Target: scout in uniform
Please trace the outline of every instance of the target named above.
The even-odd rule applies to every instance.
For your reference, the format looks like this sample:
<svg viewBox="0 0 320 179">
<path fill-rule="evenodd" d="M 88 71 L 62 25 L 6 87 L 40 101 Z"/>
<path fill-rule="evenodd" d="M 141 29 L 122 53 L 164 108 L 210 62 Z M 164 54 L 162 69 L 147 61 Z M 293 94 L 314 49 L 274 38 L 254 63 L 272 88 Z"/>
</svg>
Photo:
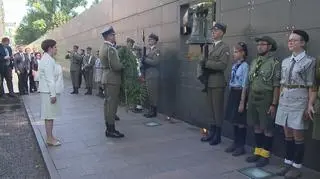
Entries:
<svg viewBox="0 0 320 179">
<path fill-rule="evenodd" d="M 87 93 L 86 91 L 85 95 L 92 95 L 93 79 L 93 68 L 95 64 L 96 57 L 91 53 L 92 49 L 91 47 L 87 47 L 87 53 L 84 58 L 83 61 L 83 69 L 84 71 L 85 81 L 87 88 Z"/>
<path fill-rule="evenodd" d="M 142 65 L 144 66 L 145 74 L 145 80 L 148 93 L 148 100 L 150 105 L 150 109 L 149 110 L 144 116 L 148 118 L 156 117 L 157 115 L 157 110 L 159 86 L 159 81 L 160 73 L 159 75 L 160 54 L 160 50 L 156 47 L 157 41 L 158 43 L 159 37 L 153 33 L 149 35 L 148 42 L 150 47 L 147 49 L 147 53 L 145 58 L 142 61 Z"/>
<path fill-rule="evenodd" d="M 83 67 L 84 63 L 83 65 L 84 61 L 83 63 L 85 55 L 85 50 L 84 49 L 80 49 L 80 54 L 82 58 L 81 65 L 81 70 L 79 76 L 79 88 L 81 88 L 82 80 L 82 75 L 84 78 L 84 72 Z M 87 90 L 87 85 L 86 88 Z"/>
<path fill-rule="evenodd" d="M 70 74 L 72 82 L 73 88 L 73 92 L 72 90 L 71 94 L 78 94 L 79 84 L 79 77 L 81 69 L 82 58 L 80 54 L 78 52 L 79 47 L 76 45 L 73 46 L 73 51 L 68 51 L 68 53 L 65 58 L 68 59 L 70 59 Z"/>
<path fill-rule="evenodd" d="M 99 51 L 100 50 L 96 51 L 96 55 L 95 68 L 95 82 L 97 83 L 98 93 L 97 92 L 96 96 L 103 97 L 104 97 L 103 89 L 103 85 L 101 83 L 102 73 L 101 62 L 99 56 Z"/>
<path fill-rule="evenodd" d="M 230 49 L 228 45 L 221 40 L 226 32 L 226 25 L 219 23 L 215 23 L 212 29 L 212 35 L 214 41 L 213 46 L 208 55 L 208 59 L 201 59 L 199 65 L 203 69 L 210 71 L 208 79 L 208 88 L 207 92 L 212 113 L 213 117 L 212 123 L 210 125 L 209 134 L 206 136 L 201 138 L 201 141 L 205 142 L 209 142 L 210 145 L 218 145 L 221 141 L 221 127 L 223 119 L 224 103 L 224 95 L 226 84 L 225 76 L 224 73 L 227 67 L 230 60 Z"/>
<path fill-rule="evenodd" d="M 141 72 L 140 69 L 141 63 L 139 59 L 139 53 L 140 55 L 139 51 L 142 49 L 134 45 L 135 43 L 135 41 L 133 39 L 129 38 L 127 38 L 127 44 L 128 50 L 129 48 L 132 52 L 132 53 L 135 57 L 137 61 L 137 69 L 138 73 L 137 76 L 139 77 L 141 76 Z M 142 105 L 143 101 L 142 94 L 139 94 L 139 99 L 140 100 L 136 101 L 136 106 L 132 111 L 132 112 L 137 113 L 141 113 L 143 109 Z"/>
<path fill-rule="evenodd" d="M 308 129 L 309 117 L 306 115 L 307 109 L 313 109 L 313 100 L 309 100 L 314 90 L 315 66 L 316 62 L 315 58 L 308 56 L 304 48 L 309 39 L 308 35 L 305 31 L 299 30 L 294 30 L 289 37 L 288 44 L 288 48 L 293 54 L 282 61 L 281 72 L 281 91 L 276 118 L 276 124 L 277 124 L 283 127 L 285 135 L 286 153 L 284 163 L 277 174 L 286 178 L 295 179 L 301 176 L 302 161 L 304 156 L 304 130 Z"/>
<path fill-rule="evenodd" d="M 246 60 L 248 54 L 247 45 L 243 42 L 239 42 L 234 48 L 233 55 L 235 62 L 232 67 L 231 76 L 229 84 L 230 90 L 225 118 L 226 120 L 230 120 L 234 125 L 234 141 L 232 145 L 225 150 L 228 153 L 233 153 L 232 156 L 239 156 L 244 154 L 245 152 L 244 148 L 246 136 L 246 118 L 247 86 L 247 79 L 249 68 L 249 66 Z"/>
<path fill-rule="evenodd" d="M 100 52 L 99 56 L 103 70 L 102 80 L 102 84 L 104 85 L 105 96 L 104 111 L 104 115 L 106 127 L 106 131 L 105 133 L 106 137 L 119 138 L 125 137 L 124 135 L 115 129 L 115 122 L 116 114 L 120 99 L 119 98 L 121 81 L 121 77 L 123 66 L 120 61 L 117 49 L 114 48 L 113 45 L 115 42 L 115 32 L 112 26 L 108 26 L 102 33 L 103 38 L 105 40 L 99 51 Z"/>
<path fill-rule="evenodd" d="M 247 118 L 247 123 L 254 126 L 255 142 L 256 145 L 254 150 L 254 154 L 246 159 L 249 163 L 257 162 L 256 165 L 258 167 L 263 167 L 269 163 L 270 152 L 272 148 L 273 138 L 274 120 L 276 111 L 276 107 L 278 103 L 279 94 L 280 86 L 280 62 L 274 57 L 273 53 L 277 48 L 277 44 L 270 36 L 265 36 L 261 38 L 256 38 L 257 45 L 258 57 L 253 60 L 249 72 L 249 92 Z"/>
</svg>

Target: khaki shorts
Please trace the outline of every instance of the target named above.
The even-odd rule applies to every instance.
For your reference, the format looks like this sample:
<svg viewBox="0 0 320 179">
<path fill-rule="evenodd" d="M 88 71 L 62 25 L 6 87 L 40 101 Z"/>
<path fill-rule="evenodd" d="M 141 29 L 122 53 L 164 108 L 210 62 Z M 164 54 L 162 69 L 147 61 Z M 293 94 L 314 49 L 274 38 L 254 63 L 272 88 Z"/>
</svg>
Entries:
<svg viewBox="0 0 320 179">
<path fill-rule="evenodd" d="M 259 126 L 262 130 L 266 130 L 267 131 L 272 132 L 275 126 L 275 118 L 273 118 L 268 114 L 267 113 L 272 103 L 273 97 L 273 93 L 272 91 L 268 91 L 260 92 L 250 91 L 249 96 L 248 102 L 247 119 L 248 125 L 253 126 Z"/>
</svg>

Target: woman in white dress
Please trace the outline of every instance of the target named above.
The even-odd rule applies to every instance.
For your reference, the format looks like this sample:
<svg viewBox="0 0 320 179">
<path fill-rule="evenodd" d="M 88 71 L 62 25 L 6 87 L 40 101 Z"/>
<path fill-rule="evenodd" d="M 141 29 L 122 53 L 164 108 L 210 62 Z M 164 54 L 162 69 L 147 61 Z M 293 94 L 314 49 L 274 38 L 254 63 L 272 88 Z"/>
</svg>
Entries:
<svg viewBox="0 0 320 179">
<path fill-rule="evenodd" d="M 53 127 L 53 120 L 57 119 L 60 114 L 61 110 L 61 106 L 60 95 L 63 90 L 63 78 L 62 69 L 60 65 L 56 64 L 54 57 L 57 52 L 56 41 L 51 39 L 47 39 L 42 42 L 41 47 L 43 49 L 44 53 L 40 61 L 39 66 L 39 87 L 41 99 L 41 119 L 45 120 L 45 125 L 47 137 L 46 143 L 50 146 L 57 146 L 61 145 L 60 141 L 54 137 L 52 133 Z"/>
</svg>

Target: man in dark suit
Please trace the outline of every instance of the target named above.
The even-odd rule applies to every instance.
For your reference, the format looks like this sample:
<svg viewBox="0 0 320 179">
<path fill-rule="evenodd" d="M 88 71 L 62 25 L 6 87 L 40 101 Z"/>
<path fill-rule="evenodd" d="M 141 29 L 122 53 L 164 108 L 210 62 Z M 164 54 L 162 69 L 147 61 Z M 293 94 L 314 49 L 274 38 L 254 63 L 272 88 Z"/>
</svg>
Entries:
<svg viewBox="0 0 320 179">
<path fill-rule="evenodd" d="M 35 61 L 36 61 L 33 54 L 32 55 L 31 50 L 30 48 L 26 48 L 25 51 L 25 55 L 28 60 L 30 63 L 30 69 L 28 74 L 29 80 L 29 89 L 30 93 L 32 93 L 36 91 L 37 91 L 35 83 L 33 73 L 32 75 L 32 70 L 34 70 Z"/>
<path fill-rule="evenodd" d="M 18 76 L 18 83 L 20 95 L 24 95 L 28 94 L 28 83 L 27 85 L 29 70 L 30 72 L 30 62 L 26 54 L 23 53 L 23 50 L 21 46 L 19 47 L 18 48 L 19 52 L 14 55 L 14 64 L 15 70 Z"/>
<path fill-rule="evenodd" d="M 10 39 L 6 37 L 2 39 L 0 46 L 0 74 L 1 78 L 0 91 L 0 95 L 1 97 L 4 93 L 3 79 L 5 79 L 9 93 L 8 95 L 11 97 L 14 97 L 13 87 L 12 80 L 12 74 L 13 64 L 12 60 L 13 60 L 12 54 L 12 50 L 10 46 L 9 47 Z"/>
</svg>

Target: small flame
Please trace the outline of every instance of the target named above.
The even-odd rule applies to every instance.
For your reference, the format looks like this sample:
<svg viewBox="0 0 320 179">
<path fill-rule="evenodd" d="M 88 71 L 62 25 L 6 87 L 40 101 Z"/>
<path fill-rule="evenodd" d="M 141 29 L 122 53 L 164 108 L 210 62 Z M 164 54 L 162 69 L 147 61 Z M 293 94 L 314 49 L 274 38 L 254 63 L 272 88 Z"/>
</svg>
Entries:
<svg viewBox="0 0 320 179">
<path fill-rule="evenodd" d="M 206 133 L 207 131 L 207 129 L 203 128 L 203 132 Z"/>
</svg>

